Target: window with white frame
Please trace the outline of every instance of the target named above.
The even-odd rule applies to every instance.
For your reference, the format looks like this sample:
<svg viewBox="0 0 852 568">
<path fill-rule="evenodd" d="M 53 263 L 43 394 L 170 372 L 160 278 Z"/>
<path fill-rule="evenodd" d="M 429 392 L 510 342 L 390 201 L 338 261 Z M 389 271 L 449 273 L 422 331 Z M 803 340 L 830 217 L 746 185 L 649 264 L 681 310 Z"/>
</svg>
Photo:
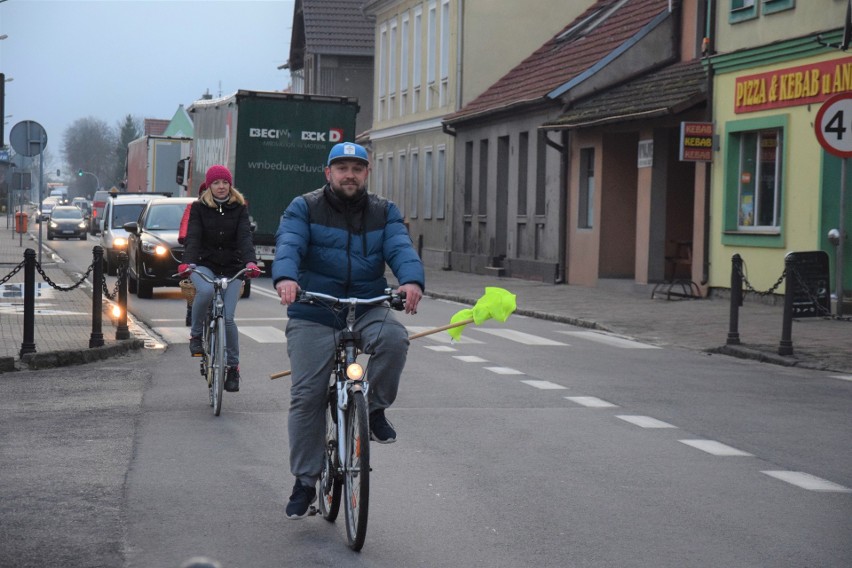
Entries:
<svg viewBox="0 0 852 568">
<path fill-rule="evenodd" d="M 427 19 L 427 60 L 426 79 L 427 85 L 426 106 L 427 110 L 433 108 L 434 92 L 436 89 L 435 81 L 436 77 L 436 63 L 437 39 L 436 35 L 437 31 L 437 24 L 436 20 L 437 16 L 436 7 L 434 0 L 429 3 Z"/>
<path fill-rule="evenodd" d="M 398 181 L 397 188 L 397 197 L 395 201 L 403 216 L 405 218 L 407 197 L 407 186 L 406 188 L 407 175 L 406 166 L 407 158 L 405 152 L 400 152 L 398 155 L 398 174 L 396 178 Z"/>
<path fill-rule="evenodd" d="M 387 103 L 388 119 L 392 119 L 397 111 L 396 106 L 396 95 L 398 88 L 396 80 L 397 66 L 397 21 L 395 18 L 390 21 L 389 27 L 388 44 L 388 68 L 387 72 L 388 80 L 388 101 Z"/>
<path fill-rule="evenodd" d="M 410 190 L 409 209 L 409 218 L 417 218 L 418 214 L 419 180 L 419 154 L 417 150 L 412 150 L 410 153 L 410 181 L 409 186 Z"/>
<path fill-rule="evenodd" d="M 392 155 L 388 155 L 386 159 L 386 170 L 385 179 L 384 196 L 391 201 L 395 200 L 394 189 L 394 160 Z"/>
<path fill-rule="evenodd" d="M 738 172 L 737 225 L 739 230 L 777 229 L 780 224 L 782 175 L 782 131 L 778 128 L 765 130 L 741 132 L 735 138 L 739 148 Z"/>
<path fill-rule="evenodd" d="M 449 0 L 443 0 L 441 7 L 440 36 L 440 85 L 439 106 L 444 107 L 447 103 L 448 96 L 449 68 L 450 36 L 450 15 Z"/>
<path fill-rule="evenodd" d="M 423 211 L 423 219 L 432 219 L 432 207 L 433 185 L 433 154 L 431 149 L 426 149 L 424 158 Z"/>
<path fill-rule="evenodd" d="M 387 24 L 383 24 L 380 28 L 379 38 L 378 55 L 378 68 L 379 72 L 378 83 L 378 118 L 385 116 L 385 106 L 387 91 L 387 66 L 386 62 L 387 54 L 387 37 L 388 35 Z"/>
<path fill-rule="evenodd" d="M 412 112 L 416 113 L 419 108 L 422 78 L 422 66 L 423 46 L 422 35 L 423 31 L 422 8 L 418 6 L 414 12 L 413 37 L 412 68 Z"/>
<path fill-rule="evenodd" d="M 377 155 L 375 158 L 375 166 L 372 170 L 373 174 L 374 172 L 375 183 L 373 184 L 374 190 L 377 194 L 382 195 L 383 189 L 383 184 L 384 162 L 381 156 Z"/>
<path fill-rule="evenodd" d="M 407 102 L 409 83 L 409 68 L 410 48 L 409 44 L 410 26 L 409 16 L 407 12 L 402 16 L 401 22 L 400 39 L 401 43 L 400 56 L 400 83 L 399 87 L 400 97 L 400 115 L 404 115 L 407 110 Z"/>
<path fill-rule="evenodd" d="M 446 169 L 446 149 L 443 145 L 438 147 L 437 164 L 437 180 L 435 214 L 437 219 L 445 219 Z"/>
<path fill-rule="evenodd" d="M 755 0 L 731 0 L 730 4 L 729 23 L 735 23 L 752 19 L 757 17 L 757 6 Z"/>
</svg>

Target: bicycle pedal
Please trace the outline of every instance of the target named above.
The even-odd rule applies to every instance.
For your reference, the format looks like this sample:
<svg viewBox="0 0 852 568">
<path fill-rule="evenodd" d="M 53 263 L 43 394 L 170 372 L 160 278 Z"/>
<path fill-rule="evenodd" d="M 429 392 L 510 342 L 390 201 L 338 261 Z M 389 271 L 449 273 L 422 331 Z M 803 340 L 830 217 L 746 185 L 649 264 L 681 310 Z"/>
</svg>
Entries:
<svg viewBox="0 0 852 568">
<path fill-rule="evenodd" d="M 309 507 L 308 516 L 314 516 L 318 514 L 318 510 L 316 506 L 312 505 Z"/>
</svg>

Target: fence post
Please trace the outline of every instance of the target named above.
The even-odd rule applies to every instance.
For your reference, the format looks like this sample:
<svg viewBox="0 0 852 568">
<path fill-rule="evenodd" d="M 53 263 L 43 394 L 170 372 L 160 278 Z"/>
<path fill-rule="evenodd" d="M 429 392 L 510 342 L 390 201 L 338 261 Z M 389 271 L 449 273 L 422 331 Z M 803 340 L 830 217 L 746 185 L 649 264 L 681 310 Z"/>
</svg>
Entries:
<svg viewBox="0 0 852 568">
<path fill-rule="evenodd" d="M 740 338 L 738 330 L 738 310 L 742 303 L 742 259 L 739 254 L 733 254 L 732 259 L 731 286 L 730 303 L 729 330 L 726 343 L 729 345 L 736 345 L 740 344 Z"/>
<path fill-rule="evenodd" d="M 33 249 L 29 248 L 24 251 L 24 310 L 23 339 L 20 351 L 20 356 L 30 353 L 36 352 L 34 339 L 35 273 L 36 254 Z"/>
<path fill-rule="evenodd" d="M 100 245 L 93 246 L 93 258 L 92 285 L 93 289 L 92 298 L 92 330 L 90 335 L 89 348 L 99 347 L 104 345 L 104 337 L 102 331 L 102 313 L 103 263 L 103 249 Z"/>
<path fill-rule="evenodd" d="M 794 284 L 795 280 L 793 272 L 794 270 L 791 255 L 785 255 L 785 286 L 784 307 L 782 325 L 782 335 L 778 350 L 779 355 L 789 356 L 793 354 L 792 331 L 792 318 L 794 294 Z"/>
<path fill-rule="evenodd" d="M 127 275 L 128 257 L 125 251 L 120 251 L 118 255 L 119 262 L 118 271 L 118 280 L 119 284 L 118 293 L 118 300 L 120 312 L 116 329 L 116 340 L 122 340 L 129 339 L 130 335 L 127 323 Z"/>
</svg>

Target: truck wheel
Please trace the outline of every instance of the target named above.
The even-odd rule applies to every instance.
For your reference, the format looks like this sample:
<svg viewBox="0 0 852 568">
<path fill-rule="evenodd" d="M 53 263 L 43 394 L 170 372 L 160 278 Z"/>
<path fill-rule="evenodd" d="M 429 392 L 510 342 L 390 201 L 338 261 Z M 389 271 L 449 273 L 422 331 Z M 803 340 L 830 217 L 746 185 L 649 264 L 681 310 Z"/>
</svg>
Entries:
<svg viewBox="0 0 852 568">
<path fill-rule="evenodd" d="M 241 298 L 248 298 L 250 297 L 251 289 L 251 280 L 246 280 L 244 283 L 244 288 L 242 293 Z"/>
</svg>

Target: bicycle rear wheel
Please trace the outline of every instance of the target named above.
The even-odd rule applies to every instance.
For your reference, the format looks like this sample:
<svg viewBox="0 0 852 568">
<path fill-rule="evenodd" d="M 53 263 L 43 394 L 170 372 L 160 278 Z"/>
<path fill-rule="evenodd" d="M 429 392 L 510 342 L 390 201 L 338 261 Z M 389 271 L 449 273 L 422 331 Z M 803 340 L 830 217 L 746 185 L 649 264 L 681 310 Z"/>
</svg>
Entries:
<svg viewBox="0 0 852 568">
<path fill-rule="evenodd" d="M 215 320 L 215 324 L 210 334 L 213 338 L 212 345 L 212 357 L 211 366 L 213 374 L 212 391 L 214 416 L 220 416 L 226 369 L 225 352 L 225 330 L 224 319 L 220 317 Z"/>
<path fill-rule="evenodd" d="M 326 434 L 325 439 L 326 443 L 323 467 L 319 483 L 320 491 L 318 506 L 320 513 L 324 519 L 330 522 L 334 522 L 339 512 L 342 484 L 338 468 L 337 427 L 334 417 L 336 410 L 336 397 L 331 392 L 329 402 L 326 407 Z"/>
<path fill-rule="evenodd" d="M 370 446 L 368 412 L 364 393 L 358 389 L 350 392 L 348 407 L 345 413 L 345 440 L 344 489 L 347 538 L 350 548 L 357 551 L 362 548 L 366 536 L 369 502 L 369 476 L 370 472 L 369 457 Z"/>
</svg>

